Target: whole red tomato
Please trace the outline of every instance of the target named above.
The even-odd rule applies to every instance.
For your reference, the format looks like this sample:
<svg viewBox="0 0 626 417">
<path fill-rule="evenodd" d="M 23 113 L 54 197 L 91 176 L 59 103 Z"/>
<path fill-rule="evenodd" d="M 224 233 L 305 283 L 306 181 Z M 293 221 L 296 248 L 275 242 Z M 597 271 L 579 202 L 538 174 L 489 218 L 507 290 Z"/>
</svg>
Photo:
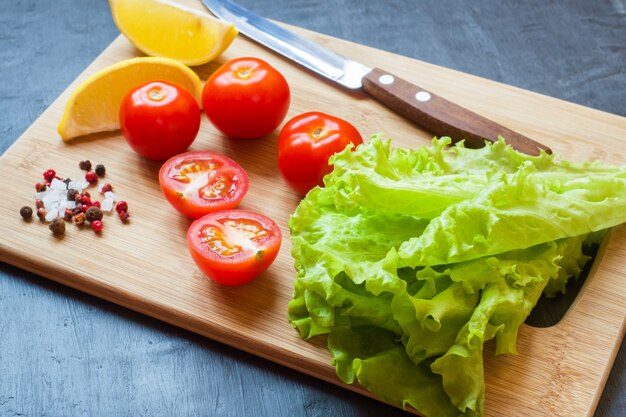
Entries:
<svg viewBox="0 0 626 417">
<path fill-rule="evenodd" d="M 275 130 L 285 118 L 290 104 L 290 89 L 283 75 L 263 60 L 255 58 L 238 58 L 225 63 L 211 75 L 205 84 L 202 96 L 204 111 L 211 123 L 220 131 L 229 137 L 250 139 L 264 136 Z"/>
<path fill-rule="evenodd" d="M 289 186 L 299 194 L 303 195 L 317 185 L 323 185 L 323 177 L 332 171 L 332 166 L 328 164 L 329 158 L 335 153 L 343 150 L 351 143 L 353 147 L 363 143 L 361 135 L 353 125 L 339 118 L 320 112 L 309 112 L 297 116 L 288 121 L 280 132 L 278 143 L 278 162 L 280 173 Z"/>
<path fill-rule="evenodd" d="M 195 139 L 199 130 L 201 117 L 199 106 L 192 94 L 180 85 L 162 81 L 153 81 L 142 85 L 129 92 L 122 101 L 120 109 L 120 122 L 122 133 L 130 147 L 140 155 L 146 158 L 154 160 L 165 160 L 186 150 Z"/>
</svg>

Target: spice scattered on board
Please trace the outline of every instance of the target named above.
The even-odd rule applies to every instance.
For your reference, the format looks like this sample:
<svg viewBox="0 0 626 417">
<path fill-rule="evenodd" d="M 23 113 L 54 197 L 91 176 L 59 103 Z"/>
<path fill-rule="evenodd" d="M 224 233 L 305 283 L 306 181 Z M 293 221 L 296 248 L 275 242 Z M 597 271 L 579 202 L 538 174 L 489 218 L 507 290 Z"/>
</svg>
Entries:
<svg viewBox="0 0 626 417">
<path fill-rule="evenodd" d="M 83 180 L 75 180 L 58 176 L 54 169 L 47 169 L 43 174 L 43 181 L 35 183 L 35 203 L 36 215 L 42 222 L 49 223 L 49 228 L 54 235 L 61 236 L 66 232 L 66 223 L 70 222 L 77 226 L 81 226 L 86 222 L 90 224 L 91 228 L 94 232 L 99 233 L 103 230 L 103 223 L 104 213 L 111 213 L 114 208 L 122 222 L 127 223 L 130 218 L 128 211 L 128 204 L 124 201 L 118 201 L 116 196 L 113 192 L 113 187 L 108 183 L 101 184 L 97 189 L 103 197 L 102 201 L 97 200 L 85 189 L 97 183 L 99 178 L 105 177 L 106 167 L 101 164 L 96 165 L 95 171 L 91 171 L 92 165 L 89 160 L 79 161 L 79 169 L 87 171 Z M 20 207 L 20 216 L 26 221 L 32 217 L 33 209 L 29 206 Z"/>
</svg>

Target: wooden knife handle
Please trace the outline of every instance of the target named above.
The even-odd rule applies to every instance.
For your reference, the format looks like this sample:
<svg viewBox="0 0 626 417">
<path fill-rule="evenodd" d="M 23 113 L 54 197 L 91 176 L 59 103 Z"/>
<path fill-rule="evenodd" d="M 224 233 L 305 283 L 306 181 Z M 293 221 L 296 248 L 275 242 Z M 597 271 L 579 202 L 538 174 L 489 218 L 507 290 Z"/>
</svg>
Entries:
<svg viewBox="0 0 626 417">
<path fill-rule="evenodd" d="M 415 85 L 378 68 L 375 68 L 363 78 L 363 88 L 367 93 L 392 110 L 438 136 L 450 136 L 454 142 L 465 138 L 466 147 L 480 147 L 484 145 L 485 140 L 496 141 L 498 136 L 502 136 L 515 149 L 530 155 L 538 155 L 540 149 L 551 152 L 549 148 L 531 139 L 492 121 Z"/>
</svg>

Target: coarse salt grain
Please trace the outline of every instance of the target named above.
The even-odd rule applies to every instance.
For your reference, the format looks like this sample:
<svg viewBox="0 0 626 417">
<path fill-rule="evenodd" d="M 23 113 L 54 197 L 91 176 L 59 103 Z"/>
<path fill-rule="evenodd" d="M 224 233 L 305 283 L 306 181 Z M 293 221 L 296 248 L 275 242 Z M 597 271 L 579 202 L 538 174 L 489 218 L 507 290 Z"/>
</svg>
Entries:
<svg viewBox="0 0 626 417">
<path fill-rule="evenodd" d="M 68 185 L 68 188 L 73 190 L 82 191 L 82 181 L 72 180 L 74 181 L 70 181 Z"/>
<path fill-rule="evenodd" d="M 104 194 L 105 199 L 109 199 L 114 201 L 116 197 L 114 193 L 110 191 L 106 192 Z"/>
<path fill-rule="evenodd" d="M 72 209 L 72 210 L 76 208 L 76 202 L 72 200 L 68 200 L 67 203 L 67 208 Z"/>
<path fill-rule="evenodd" d="M 88 181 L 82 180 L 75 180 L 69 182 L 68 187 L 69 189 L 73 189 L 78 191 L 81 192 L 90 185 Z"/>
<path fill-rule="evenodd" d="M 104 211 L 108 212 L 112 210 L 113 208 L 114 200 L 105 198 L 102 202 L 101 205 L 101 210 Z"/>
<path fill-rule="evenodd" d="M 50 210 L 54 208 L 54 206 L 58 205 L 58 204 L 60 197 L 59 193 L 55 190 L 51 190 L 51 191 L 47 193 L 43 196 L 42 200 L 46 209 L 46 210 Z"/>
<path fill-rule="evenodd" d="M 67 184 L 62 181 L 61 181 L 56 178 L 55 178 L 51 181 L 50 188 L 53 190 L 66 190 L 67 188 Z"/>
<path fill-rule="evenodd" d="M 47 212 L 45 218 L 46 221 L 50 222 L 57 218 L 59 212 L 56 210 L 54 209 Z"/>
</svg>

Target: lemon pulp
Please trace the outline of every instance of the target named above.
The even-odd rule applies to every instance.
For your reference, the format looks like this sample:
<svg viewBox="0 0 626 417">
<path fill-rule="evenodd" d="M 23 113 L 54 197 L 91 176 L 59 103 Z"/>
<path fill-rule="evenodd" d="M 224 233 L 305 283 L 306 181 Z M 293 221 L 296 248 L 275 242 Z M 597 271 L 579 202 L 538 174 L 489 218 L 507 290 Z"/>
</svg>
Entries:
<svg viewBox="0 0 626 417">
<path fill-rule="evenodd" d="M 213 17 L 208 14 L 165 0 L 110 0 L 113 18 L 119 30 L 139 49 L 147 55 L 172 58 L 191 66 L 204 64 L 216 58 L 229 46 L 238 33 L 234 25 Z"/>
</svg>

